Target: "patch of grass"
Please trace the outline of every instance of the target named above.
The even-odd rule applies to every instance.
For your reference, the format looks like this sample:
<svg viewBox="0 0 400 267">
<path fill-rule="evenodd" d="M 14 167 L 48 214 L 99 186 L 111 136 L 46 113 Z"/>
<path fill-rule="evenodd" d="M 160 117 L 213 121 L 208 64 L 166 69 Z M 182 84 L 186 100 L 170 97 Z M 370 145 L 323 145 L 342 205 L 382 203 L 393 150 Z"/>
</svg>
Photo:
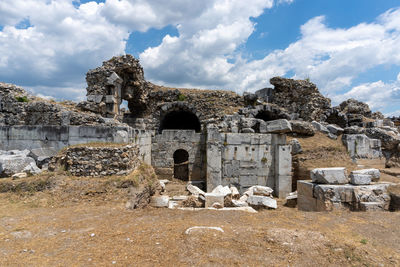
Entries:
<svg viewBox="0 0 400 267">
<path fill-rule="evenodd" d="M 53 181 L 52 177 L 35 177 L 34 178 L 29 180 L 15 181 L 2 181 L 0 184 L 0 193 L 12 192 L 17 193 L 21 193 L 26 192 L 31 193 L 45 191 L 43 190 L 50 189 L 53 185 Z"/>
<path fill-rule="evenodd" d="M 29 100 L 27 96 L 17 96 L 15 99 L 19 102 L 29 102 Z"/>
<path fill-rule="evenodd" d="M 183 94 L 179 94 L 178 97 L 178 101 L 185 101 L 186 100 L 186 96 Z"/>
<path fill-rule="evenodd" d="M 366 243 L 367 245 L 367 240 L 365 239 L 361 239 L 360 243 L 365 245 Z"/>
</svg>

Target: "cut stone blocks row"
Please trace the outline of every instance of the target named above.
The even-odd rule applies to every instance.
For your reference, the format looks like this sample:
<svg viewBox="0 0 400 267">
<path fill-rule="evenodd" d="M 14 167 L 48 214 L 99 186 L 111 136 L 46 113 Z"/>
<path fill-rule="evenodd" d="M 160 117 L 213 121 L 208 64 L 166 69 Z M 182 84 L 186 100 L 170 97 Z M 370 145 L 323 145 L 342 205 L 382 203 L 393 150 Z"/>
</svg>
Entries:
<svg viewBox="0 0 400 267">
<path fill-rule="evenodd" d="M 311 176 L 312 182 L 320 184 L 345 184 L 350 183 L 354 185 L 369 185 L 372 181 L 375 182 L 379 181 L 380 175 L 380 171 L 377 169 L 367 169 L 352 171 L 348 177 L 347 174 L 346 168 L 342 167 L 338 167 L 334 168 L 318 168 L 311 171 Z"/>
</svg>

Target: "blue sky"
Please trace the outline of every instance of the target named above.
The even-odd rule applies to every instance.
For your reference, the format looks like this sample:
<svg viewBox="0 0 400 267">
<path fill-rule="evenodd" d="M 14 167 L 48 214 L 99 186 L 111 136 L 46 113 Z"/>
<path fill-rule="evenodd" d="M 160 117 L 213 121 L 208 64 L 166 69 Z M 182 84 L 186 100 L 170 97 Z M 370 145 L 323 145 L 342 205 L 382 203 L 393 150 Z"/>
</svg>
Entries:
<svg viewBox="0 0 400 267">
<path fill-rule="evenodd" d="M 115 55 L 129 53 L 140 59 L 147 79 L 155 83 L 169 86 L 211 89 L 229 89 L 237 92 L 252 91 L 269 86 L 269 79 L 275 75 L 299 79 L 308 78 L 316 84 L 324 95 L 330 97 L 335 105 L 351 97 L 367 102 L 373 110 L 379 110 L 388 115 L 400 115 L 400 1 L 354 0 L 350 1 L 336 0 L 255 0 L 251 1 L 233 0 L 208 0 L 198 1 L 176 0 L 107 0 L 103 1 L 41 0 L 1 0 L 0 5 L 0 81 L 18 84 L 39 95 L 78 101 L 85 98 L 85 73 Z"/>
</svg>

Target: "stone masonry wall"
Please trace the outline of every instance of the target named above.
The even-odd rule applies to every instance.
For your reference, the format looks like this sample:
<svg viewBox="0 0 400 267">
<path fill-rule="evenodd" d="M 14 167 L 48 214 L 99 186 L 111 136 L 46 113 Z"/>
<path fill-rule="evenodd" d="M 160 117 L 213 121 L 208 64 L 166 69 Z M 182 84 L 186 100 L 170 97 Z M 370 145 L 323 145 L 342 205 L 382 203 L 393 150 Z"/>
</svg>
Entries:
<svg viewBox="0 0 400 267">
<path fill-rule="evenodd" d="M 67 146 L 86 143 L 97 142 L 124 143 L 130 143 L 140 145 L 140 159 L 149 164 L 151 163 L 151 133 L 144 130 L 137 130 L 127 126 L 123 127 L 99 126 L 0 126 L 0 150 L 22 150 L 26 149 L 30 150 L 40 148 L 51 148 L 57 151 Z"/>
<path fill-rule="evenodd" d="M 291 170 L 291 152 L 290 147 L 286 145 L 286 136 L 278 134 L 253 134 L 231 133 L 219 133 L 217 128 L 213 128 L 209 127 L 207 137 L 207 191 L 212 191 L 218 184 L 227 185 L 235 185 L 242 192 L 251 186 L 256 185 L 268 186 L 274 189 L 276 195 L 280 197 L 284 197 L 291 192 L 291 185 L 292 181 Z"/>
<path fill-rule="evenodd" d="M 155 135 L 152 140 L 152 149 L 151 153 L 152 159 L 152 165 L 155 169 L 156 173 L 161 177 L 171 178 L 174 173 L 174 161 L 173 156 L 175 151 L 182 149 L 187 151 L 189 155 L 189 180 L 205 180 L 205 147 L 204 145 L 205 141 L 203 135 L 192 130 L 164 130 L 161 134 Z"/>
<path fill-rule="evenodd" d="M 76 176 L 96 176 L 119 175 L 124 175 L 135 169 L 140 164 L 139 147 L 136 145 L 129 145 L 117 147 L 113 146 L 95 147 L 87 146 L 89 147 L 71 147 L 66 149 L 61 155 L 57 156 L 52 164 L 59 164 L 67 171 Z"/>
</svg>

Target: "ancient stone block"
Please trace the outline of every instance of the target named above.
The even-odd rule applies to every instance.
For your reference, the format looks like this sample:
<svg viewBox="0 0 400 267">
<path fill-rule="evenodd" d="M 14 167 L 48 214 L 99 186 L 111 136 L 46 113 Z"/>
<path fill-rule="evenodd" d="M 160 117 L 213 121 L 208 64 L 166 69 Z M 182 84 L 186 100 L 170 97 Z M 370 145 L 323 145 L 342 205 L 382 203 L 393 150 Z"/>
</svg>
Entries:
<svg viewBox="0 0 400 267">
<path fill-rule="evenodd" d="M 380 171 L 377 169 L 373 169 L 373 168 L 371 169 L 364 169 L 360 170 L 352 171 L 353 174 L 357 174 L 370 175 L 371 177 L 371 181 L 376 182 L 378 182 L 380 178 Z"/>
<path fill-rule="evenodd" d="M 360 174 L 352 172 L 349 177 L 350 179 L 350 183 L 354 185 L 368 185 L 372 182 L 371 181 L 372 176 L 367 174 Z"/>
<path fill-rule="evenodd" d="M 275 209 L 277 208 L 277 202 L 273 198 L 266 196 L 260 196 L 252 195 L 247 198 L 247 203 L 252 206 L 265 207 Z"/>
<path fill-rule="evenodd" d="M 313 182 L 324 184 L 345 184 L 349 182 L 346 171 L 346 168 L 340 167 L 336 167 L 338 168 L 318 168 L 311 171 L 311 178 Z"/>
<path fill-rule="evenodd" d="M 289 121 L 284 119 L 280 119 L 278 120 L 270 121 L 266 122 L 266 132 L 269 133 L 284 133 L 291 132 L 292 130 L 291 125 Z"/>
</svg>

